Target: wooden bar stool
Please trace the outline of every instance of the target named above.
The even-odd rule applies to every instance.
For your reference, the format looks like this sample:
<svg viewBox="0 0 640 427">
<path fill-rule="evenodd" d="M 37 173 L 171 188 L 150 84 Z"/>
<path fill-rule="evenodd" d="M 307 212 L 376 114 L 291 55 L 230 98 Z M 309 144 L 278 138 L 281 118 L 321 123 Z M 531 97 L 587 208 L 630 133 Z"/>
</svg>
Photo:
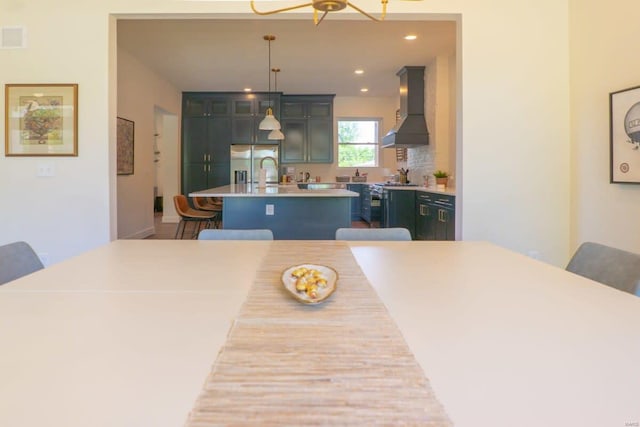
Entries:
<svg viewBox="0 0 640 427">
<path fill-rule="evenodd" d="M 182 225 L 182 231 L 179 237 L 182 239 L 185 231 L 187 222 L 194 222 L 194 230 L 191 238 L 195 238 L 198 234 L 203 224 L 204 224 L 204 228 L 208 228 L 217 215 L 216 212 L 194 209 L 189 206 L 186 196 L 182 195 L 176 195 L 174 198 L 175 211 L 180 215 L 181 219 L 178 225 L 174 239 L 177 239 L 178 234 Z"/>
</svg>

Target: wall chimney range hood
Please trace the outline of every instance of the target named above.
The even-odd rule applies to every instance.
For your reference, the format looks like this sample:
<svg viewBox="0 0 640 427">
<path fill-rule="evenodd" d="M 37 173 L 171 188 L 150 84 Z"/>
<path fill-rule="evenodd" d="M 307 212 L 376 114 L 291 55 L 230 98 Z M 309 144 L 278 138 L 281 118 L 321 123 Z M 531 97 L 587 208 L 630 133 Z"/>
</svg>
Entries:
<svg viewBox="0 0 640 427">
<path fill-rule="evenodd" d="M 429 136 L 426 123 L 424 111 L 425 101 L 425 86 L 424 82 L 425 66 L 406 66 L 396 73 L 400 78 L 400 118 L 396 125 L 383 137 L 382 148 L 397 148 L 424 146 L 429 144 Z"/>
</svg>

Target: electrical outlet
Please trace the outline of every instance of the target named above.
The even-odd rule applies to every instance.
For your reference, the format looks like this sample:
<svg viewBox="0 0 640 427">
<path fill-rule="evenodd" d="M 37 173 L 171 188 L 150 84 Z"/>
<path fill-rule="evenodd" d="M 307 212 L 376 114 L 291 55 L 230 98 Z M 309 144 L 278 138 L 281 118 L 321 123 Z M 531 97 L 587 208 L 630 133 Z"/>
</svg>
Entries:
<svg viewBox="0 0 640 427">
<path fill-rule="evenodd" d="M 266 215 L 270 215 L 270 216 L 274 215 L 274 205 L 272 204 L 267 204 L 266 207 Z"/>
</svg>

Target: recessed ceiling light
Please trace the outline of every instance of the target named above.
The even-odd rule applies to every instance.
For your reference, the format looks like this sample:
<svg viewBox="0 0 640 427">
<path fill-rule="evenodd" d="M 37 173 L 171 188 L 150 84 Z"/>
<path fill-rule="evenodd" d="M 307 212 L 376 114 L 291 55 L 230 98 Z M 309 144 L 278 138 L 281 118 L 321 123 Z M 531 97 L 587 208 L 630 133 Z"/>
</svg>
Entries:
<svg viewBox="0 0 640 427">
<path fill-rule="evenodd" d="M 404 37 L 405 40 L 415 40 L 417 39 L 417 35 L 413 34 L 409 34 Z"/>
<path fill-rule="evenodd" d="M 252 89 L 247 87 L 247 88 L 242 89 L 245 91 L 243 92 L 251 92 L 252 90 Z"/>
<path fill-rule="evenodd" d="M 361 88 L 360 91 L 363 92 L 368 92 L 368 88 Z"/>
<path fill-rule="evenodd" d="M 357 69 L 353 72 L 358 75 L 362 75 L 364 72 L 365 71 L 361 69 Z"/>
</svg>

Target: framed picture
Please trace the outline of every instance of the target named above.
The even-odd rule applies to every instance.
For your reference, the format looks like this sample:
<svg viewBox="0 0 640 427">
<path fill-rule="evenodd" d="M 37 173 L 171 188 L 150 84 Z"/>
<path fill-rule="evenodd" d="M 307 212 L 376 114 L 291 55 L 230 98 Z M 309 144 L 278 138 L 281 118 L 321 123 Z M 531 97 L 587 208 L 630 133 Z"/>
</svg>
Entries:
<svg viewBox="0 0 640 427">
<path fill-rule="evenodd" d="M 640 86 L 610 93 L 610 183 L 640 183 Z"/>
<path fill-rule="evenodd" d="M 78 156 L 77 134 L 78 122 L 78 109 L 77 105 L 78 89 L 78 84 L 5 84 L 5 156 Z"/>
<path fill-rule="evenodd" d="M 134 172 L 134 122 L 123 118 L 117 117 L 117 175 L 132 175 Z"/>
</svg>

